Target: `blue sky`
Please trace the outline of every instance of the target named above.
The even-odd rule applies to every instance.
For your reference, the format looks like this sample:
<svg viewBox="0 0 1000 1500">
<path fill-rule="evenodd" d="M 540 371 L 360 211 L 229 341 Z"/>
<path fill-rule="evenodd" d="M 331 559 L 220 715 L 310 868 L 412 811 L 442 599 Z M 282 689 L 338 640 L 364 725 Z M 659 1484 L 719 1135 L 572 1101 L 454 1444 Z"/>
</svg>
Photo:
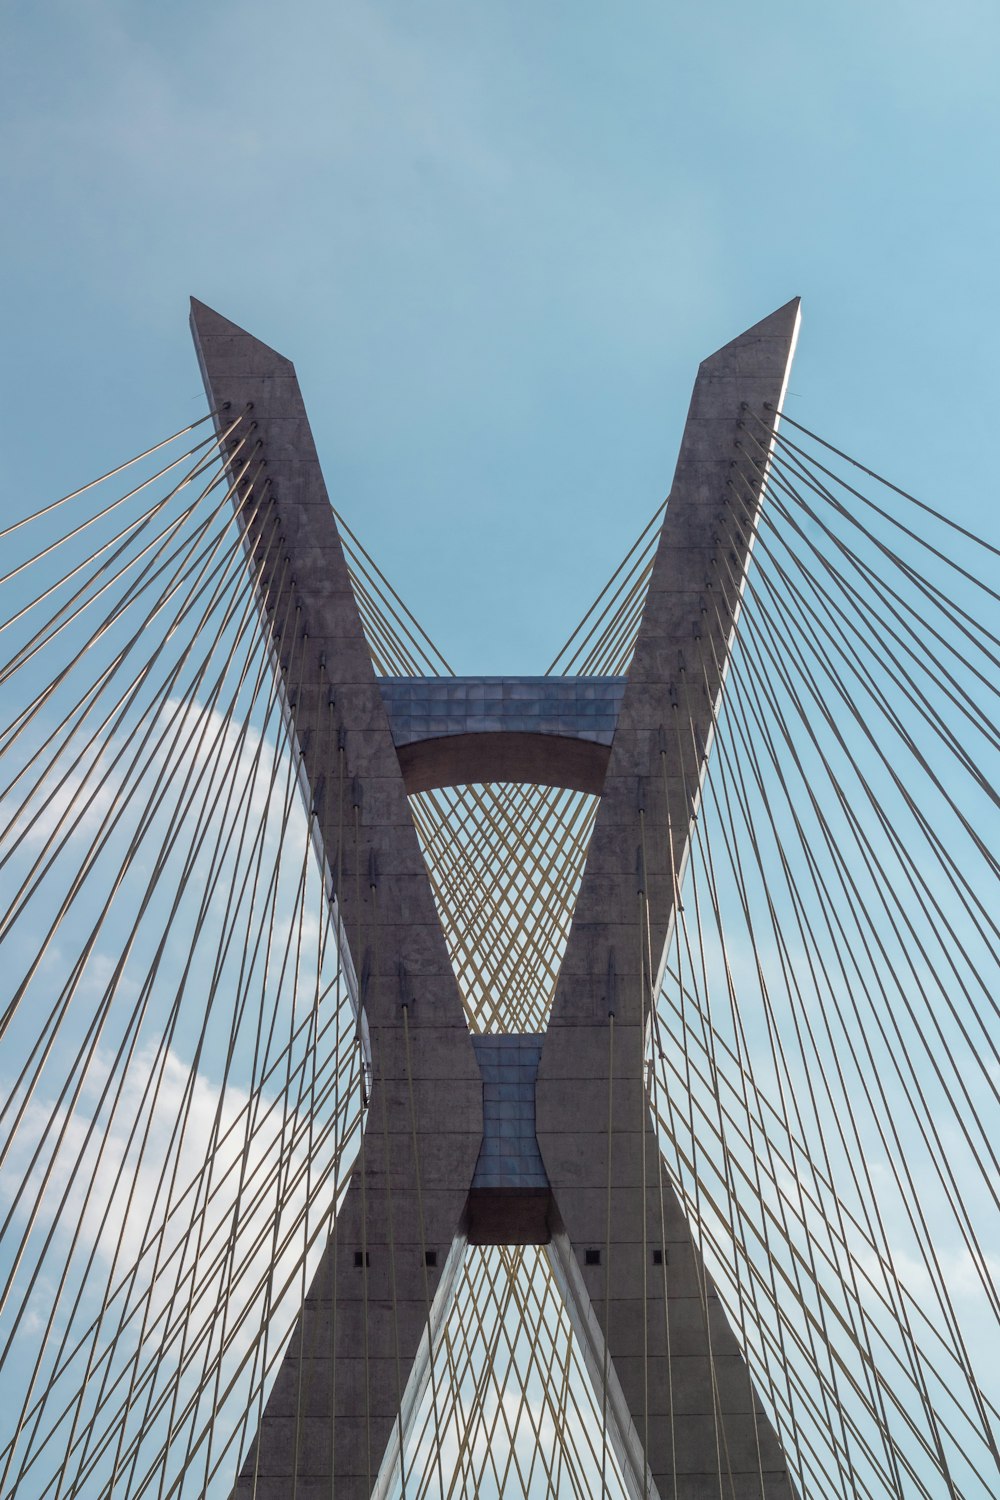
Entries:
<svg viewBox="0 0 1000 1500">
<path fill-rule="evenodd" d="M 667 487 L 697 360 L 797 292 L 805 318 L 788 402 L 795 415 L 982 532 L 995 536 L 992 432 L 997 402 L 997 58 L 1000 16 L 987 0 L 881 2 L 664 5 L 395 3 L 150 5 L 109 0 L 6 1 L 0 54 L 5 354 L 0 410 L 10 506 L 20 509 L 80 482 L 204 409 L 185 316 L 192 292 L 296 359 L 335 503 L 350 517 L 458 670 L 541 670 Z"/>
<path fill-rule="evenodd" d="M 997 541 L 994 433 L 998 403 L 998 10 L 986 0 L 799 3 L 685 5 L 368 0 L 141 4 L 134 0 L 5 0 L 0 7 L 0 185 L 5 344 L 0 409 L 8 515 L 31 510 L 203 414 L 204 400 L 187 326 L 187 297 L 195 294 L 296 360 L 333 498 L 459 672 L 542 671 L 667 490 L 698 360 L 797 293 L 804 320 L 788 400 L 790 413 L 979 533 Z"/>
</svg>

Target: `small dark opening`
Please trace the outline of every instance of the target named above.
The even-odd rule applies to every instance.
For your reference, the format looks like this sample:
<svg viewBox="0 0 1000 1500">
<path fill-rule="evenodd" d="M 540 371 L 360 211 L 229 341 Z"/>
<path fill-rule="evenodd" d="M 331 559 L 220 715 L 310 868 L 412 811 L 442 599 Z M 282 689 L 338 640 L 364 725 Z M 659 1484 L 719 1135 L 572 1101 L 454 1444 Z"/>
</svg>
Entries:
<svg viewBox="0 0 1000 1500">
<path fill-rule="evenodd" d="M 354 1264 L 356 1268 L 370 1267 L 370 1253 L 357 1250 L 354 1253 Z"/>
<path fill-rule="evenodd" d="M 589 1266 L 601 1265 L 601 1251 L 598 1249 L 587 1249 L 585 1252 L 585 1264 Z"/>
<path fill-rule="evenodd" d="M 429 1267 L 437 1267 L 437 1250 L 427 1250 L 425 1253 L 425 1264 Z"/>
<path fill-rule="evenodd" d="M 661 1266 L 664 1262 L 664 1251 L 658 1248 L 653 1250 L 653 1265 Z"/>
</svg>

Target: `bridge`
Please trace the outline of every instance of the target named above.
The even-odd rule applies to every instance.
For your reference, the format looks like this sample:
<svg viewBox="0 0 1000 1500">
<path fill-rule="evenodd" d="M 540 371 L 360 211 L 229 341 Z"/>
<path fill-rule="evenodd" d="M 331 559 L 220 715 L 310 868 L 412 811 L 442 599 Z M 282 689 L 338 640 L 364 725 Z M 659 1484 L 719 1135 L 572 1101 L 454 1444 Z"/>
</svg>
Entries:
<svg viewBox="0 0 1000 1500">
<path fill-rule="evenodd" d="M 800 313 L 793 300 L 706 359 L 698 372 L 671 491 L 542 676 L 458 677 L 385 575 L 345 498 L 331 507 L 293 365 L 203 303 L 191 309 L 209 413 L 68 495 L 9 516 L 0 530 L 0 920 L 8 975 L 0 1034 L 1 1338 L 0 1496 L 71 1497 L 601 1496 L 648 1500 L 988 1496 L 998 1493 L 998 1223 L 997 548 L 795 420 L 784 401 Z"/>
</svg>

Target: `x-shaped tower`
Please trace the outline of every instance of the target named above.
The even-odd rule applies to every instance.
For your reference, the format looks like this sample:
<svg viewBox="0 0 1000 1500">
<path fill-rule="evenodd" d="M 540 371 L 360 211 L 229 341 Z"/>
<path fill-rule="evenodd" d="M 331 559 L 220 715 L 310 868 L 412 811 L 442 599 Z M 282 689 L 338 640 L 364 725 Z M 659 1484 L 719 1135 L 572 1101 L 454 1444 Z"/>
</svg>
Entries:
<svg viewBox="0 0 1000 1500">
<path fill-rule="evenodd" d="M 759 435 L 774 430 L 799 325 L 797 298 L 703 361 L 697 377 L 632 661 L 625 680 L 492 681 L 488 702 L 471 681 L 431 698 L 427 683 L 377 679 L 292 363 L 204 305 L 193 302 L 191 327 L 220 433 L 249 405 L 268 482 L 265 503 L 239 509 L 247 554 L 326 867 L 337 927 L 357 980 L 372 1068 L 372 1095 L 361 1154 L 234 1493 L 239 1500 L 313 1500 L 321 1494 L 351 1500 L 383 1493 L 425 1380 L 435 1379 L 433 1343 L 456 1283 L 465 1244 L 546 1244 L 631 1495 L 687 1500 L 724 1500 L 774 1500 L 792 1493 L 783 1456 L 669 1182 L 646 1092 L 651 1016 L 740 606 L 762 484 L 760 464 L 742 478 L 735 522 L 730 478 L 747 409 Z M 527 781 L 600 793 L 587 861 L 544 1038 L 472 1038 L 407 798 L 414 790 L 487 781 Z M 506 1086 L 523 1105 L 516 1132 L 495 1101 Z"/>
</svg>

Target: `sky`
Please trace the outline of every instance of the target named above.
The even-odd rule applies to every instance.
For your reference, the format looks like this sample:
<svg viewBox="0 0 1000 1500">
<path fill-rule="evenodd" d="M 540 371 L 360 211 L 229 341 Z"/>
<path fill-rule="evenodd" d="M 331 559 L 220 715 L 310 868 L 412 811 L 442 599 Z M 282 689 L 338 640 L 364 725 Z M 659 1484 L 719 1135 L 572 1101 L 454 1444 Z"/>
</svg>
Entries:
<svg viewBox="0 0 1000 1500">
<path fill-rule="evenodd" d="M 840 0 L 840 4 L 632 3 L 307 0 L 148 4 L 116 0 L 0 0 L 0 265 L 4 281 L 0 424 L 8 516 L 29 512 L 204 414 L 205 403 L 187 324 L 188 296 L 202 299 L 296 361 L 332 498 L 460 673 L 541 672 L 667 492 L 697 362 L 794 295 L 803 296 L 803 324 L 787 400 L 790 414 L 979 534 L 998 542 L 993 432 L 1000 394 L 994 330 L 1000 325 L 998 159 L 1000 13 L 990 0 Z"/>
<path fill-rule="evenodd" d="M 698 360 L 795 294 L 803 296 L 803 326 L 787 404 L 796 417 L 981 533 L 996 537 L 991 429 L 997 404 L 998 243 L 996 74 L 1000 15 L 987 0 L 743 4 L 455 3 L 234 3 L 147 5 L 116 0 L 6 0 L 0 11 L 0 178 L 5 351 L 0 417 L 10 511 L 26 510 L 98 473 L 205 410 L 187 326 L 187 297 L 196 295 L 296 361 L 334 504 L 347 516 L 459 672 L 541 671 L 669 487 L 681 425 Z"/>
</svg>

